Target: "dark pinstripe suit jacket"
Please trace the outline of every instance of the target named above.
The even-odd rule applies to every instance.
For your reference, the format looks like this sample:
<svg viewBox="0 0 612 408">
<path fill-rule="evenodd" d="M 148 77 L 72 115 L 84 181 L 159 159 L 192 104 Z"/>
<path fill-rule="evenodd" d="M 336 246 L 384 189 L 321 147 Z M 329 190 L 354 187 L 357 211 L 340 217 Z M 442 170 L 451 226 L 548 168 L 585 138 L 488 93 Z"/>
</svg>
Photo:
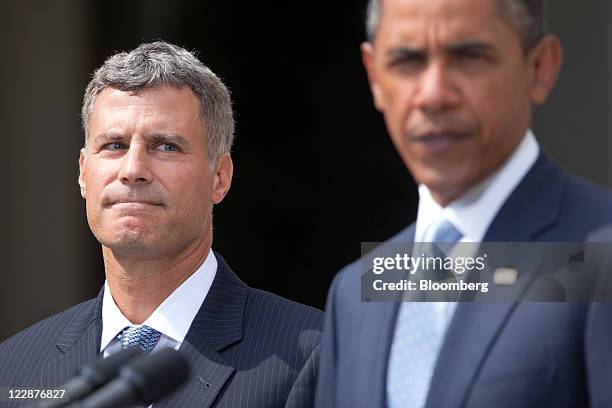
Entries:
<svg viewBox="0 0 612 408">
<path fill-rule="evenodd" d="M 158 407 L 309 407 L 313 405 L 322 321 L 322 312 L 266 292 L 248 287 L 233 272 L 220 255 L 216 254 L 219 264 L 215 280 L 180 349 L 191 365 L 191 375 L 184 387 L 153 406 Z M 58 386 L 74 375 L 83 364 L 98 358 L 100 349 L 102 292 L 97 297 L 44 320 L 19 333 L 0 344 L 0 387 L 31 387 L 36 388 Z M 2 398 L 0 407 L 19 406 Z"/>
</svg>

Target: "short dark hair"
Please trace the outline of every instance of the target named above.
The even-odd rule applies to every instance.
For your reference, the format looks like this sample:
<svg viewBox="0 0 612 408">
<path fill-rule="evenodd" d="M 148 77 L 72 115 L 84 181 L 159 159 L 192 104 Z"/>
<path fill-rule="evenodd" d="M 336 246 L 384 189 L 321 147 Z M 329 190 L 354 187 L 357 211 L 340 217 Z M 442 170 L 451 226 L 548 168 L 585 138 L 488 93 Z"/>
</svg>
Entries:
<svg viewBox="0 0 612 408">
<path fill-rule="evenodd" d="M 545 0 L 494 0 L 498 2 L 499 8 L 503 18 L 507 19 L 517 31 L 521 37 L 524 49 L 529 50 L 536 45 L 546 32 L 545 11 Z M 381 0 L 369 0 L 367 8 L 366 23 L 366 33 L 369 41 L 373 41 L 379 24 L 381 9 Z"/>
</svg>

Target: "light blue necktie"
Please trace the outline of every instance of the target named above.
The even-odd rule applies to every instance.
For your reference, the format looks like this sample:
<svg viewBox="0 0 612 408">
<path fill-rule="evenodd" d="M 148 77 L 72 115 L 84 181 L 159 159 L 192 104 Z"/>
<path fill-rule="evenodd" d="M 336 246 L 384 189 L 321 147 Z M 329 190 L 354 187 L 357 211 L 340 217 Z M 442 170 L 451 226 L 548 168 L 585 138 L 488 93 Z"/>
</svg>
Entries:
<svg viewBox="0 0 612 408">
<path fill-rule="evenodd" d="M 443 308 L 439 304 L 432 302 L 403 302 L 398 313 L 393 341 L 390 353 L 387 375 L 387 406 L 391 408 L 421 408 L 425 406 L 436 362 L 446 331 L 447 323 Z M 444 217 L 440 217 L 429 226 L 425 232 L 423 242 L 457 243 L 463 235 Z M 422 248 L 431 254 L 433 249 L 426 244 Z"/>
<path fill-rule="evenodd" d="M 138 347 L 143 353 L 147 354 L 154 349 L 161 336 L 161 333 L 151 327 L 144 325 L 139 325 L 135 326 L 129 326 L 123 329 L 116 338 L 121 342 L 121 349 L 125 349 L 131 347 Z"/>
</svg>

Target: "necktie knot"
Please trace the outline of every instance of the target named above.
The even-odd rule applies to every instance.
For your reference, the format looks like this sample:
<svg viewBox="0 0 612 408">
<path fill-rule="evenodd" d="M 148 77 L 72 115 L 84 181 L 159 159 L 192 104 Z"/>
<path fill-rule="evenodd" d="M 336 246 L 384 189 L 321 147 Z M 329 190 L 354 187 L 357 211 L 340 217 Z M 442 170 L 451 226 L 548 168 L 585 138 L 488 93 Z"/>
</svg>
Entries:
<svg viewBox="0 0 612 408">
<path fill-rule="evenodd" d="M 441 216 L 432 223 L 426 230 L 424 234 L 423 242 L 452 243 L 458 242 L 464 235 L 445 217 Z"/>
<path fill-rule="evenodd" d="M 444 260 L 449 256 L 463 235 L 445 216 L 440 216 L 433 222 L 428 227 L 423 235 L 423 241 L 420 245 L 419 250 L 424 256 Z M 455 277 L 454 272 L 446 266 L 444 261 L 437 263 L 434 262 L 434 267 L 421 271 L 422 274 L 426 274 L 428 278 L 439 282 L 446 281 L 454 281 Z M 441 294 L 435 293 L 424 293 L 427 299 L 432 300 L 441 300 L 448 301 L 457 295 L 453 292 L 448 291 Z"/>
<path fill-rule="evenodd" d="M 138 347 L 143 353 L 147 354 L 154 349 L 161 336 L 160 332 L 146 325 L 138 325 L 134 326 L 129 326 L 123 329 L 119 334 L 117 338 L 121 343 L 121 349 L 124 349 L 132 347 Z"/>
<path fill-rule="evenodd" d="M 438 257 L 444 257 L 449 254 L 463 235 L 446 217 L 442 216 L 433 222 L 425 231 L 419 249 L 424 255 Z"/>
</svg>

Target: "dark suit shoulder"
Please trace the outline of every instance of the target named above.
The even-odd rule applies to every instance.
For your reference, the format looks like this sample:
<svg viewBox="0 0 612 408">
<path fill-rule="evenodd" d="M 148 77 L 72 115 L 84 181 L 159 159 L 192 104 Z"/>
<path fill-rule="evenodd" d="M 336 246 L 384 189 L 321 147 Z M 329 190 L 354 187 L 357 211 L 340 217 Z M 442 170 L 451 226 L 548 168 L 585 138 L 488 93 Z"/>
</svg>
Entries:
<svg viewBox="0 0 612 408">
<path fill-rule="evenodd" d="M 361 257 L 342 268 L 335 276 L 330 290 L 330 294 L 329 298 L 333 298 L 339 304 L 347 304 L 349 309 L 353 309 L 354 304 L 361 302 L 361 276 L 371 268 L 370 264 L 366 262 L 364 257 Z M 376 246 L 368 256 L 378 253 L 384 256 L 388 256 L 397 250 L 397 245 L 412 244 L 414 240 L 415 228 L 415 224 L 413 223 L 389 238 L 385 241 Z"/>
<path fill-rule="evenodd" d="M 44 363 L 57 355 L 60 351 L 56 346 L 57 341 L 67 328 L 78 319 L 82 319 L 85 311 L 94 307 L 95 299 L 93 299 L 74 306 L 38 322 L 3 341 L 0 345 L 0 384 L 6 385 L 18 380 L 18 384 L 27 385 L 22 379 L 30 377 L 32 367 L 41 367 Z M 91 314 L 85 313 L 89 315 L 91 321 Z"/>
<path fill-rule="evenodd" d="M 612 220 L 612 193 L 561 168 L 544 154 L 541 154 L 538 160 L 508 198 L 491 224 L 483 240 L 494 242 L 584 242 L 589 234 Z"/>
<path fill-rule="evenodd" d="M 90 299 L 44 319 L 21 331 L 0 343 L 0 356 L 7 352 L 15 352 L 21 349 L 27 349 L 27 339 L 36 339 L 38 344 L 46 341 L 50 342 L 57 338 L 73 321 L 82 315 L 82 311 L 93 307 L 96 299 Z"/>
<path fill-rule="evenodd" d="M 559 228 L 564 228 L 577 230 L 582 241 L 595 231 L 612 222 L 612 192 L 597 185 L 591 182 L 570 174 L 568 178 L 567 187 L 562 201 L 560 223 Z"/>
<path fill-rule="evenodd" d="M 589 217 L 594 216 L 600 218 L 604 218 L 612 215 L 612 191 L 611 191 L 583 178 L 570 174 L 568 180 L 568 185 L 566 198 L 568 207 L 570 206 L 576 210 L 585 212 L 584 216 Z M 594 215 L 588 212 L 594 212 Z"/>
<path fill-rule="evenodd" d="M 297 347 L 305 360 L 320 342 L 323 323 L 323 312 L 313 307 L 298 303 L 269 292 L 249 287 L 245 313 L 245 339 L 249 340 L 249 336 L 267 337 L 273 347 L 275 345 L 284 350 L 289 355 L 296 351 L 290 349 Z"/>
<path fill-rule="evenodd" d="M 612 224 L 610 224 L 597 230 L 591 234 L 590 235 L 588 239 L 589 242 L 595 242 L 608 243 L 612 242 Z"/>
<path fill-rule="evenodd" d="M 323 316 L 323 312 L 317 308 L 290 300 L 276 294 L 252 287 L 249 287 L 249 296 L 253 302 L 267 301 L 276 306 L 288 308 L 301 315 L 311 317 L 315 319 L 322 320 Z"/>
<path fill-rule="evenodd" d="M 340 299 L 335 300 L 342 303 L 344 297 L 357 293 L 361 280 L 360 278 L 363 272 L 362 264 L 362 260 L 361 258 L 347 265 L 338 272 L 334 278 L 331 287 L 333 290 L 333 296 Z"/>
</svg>

